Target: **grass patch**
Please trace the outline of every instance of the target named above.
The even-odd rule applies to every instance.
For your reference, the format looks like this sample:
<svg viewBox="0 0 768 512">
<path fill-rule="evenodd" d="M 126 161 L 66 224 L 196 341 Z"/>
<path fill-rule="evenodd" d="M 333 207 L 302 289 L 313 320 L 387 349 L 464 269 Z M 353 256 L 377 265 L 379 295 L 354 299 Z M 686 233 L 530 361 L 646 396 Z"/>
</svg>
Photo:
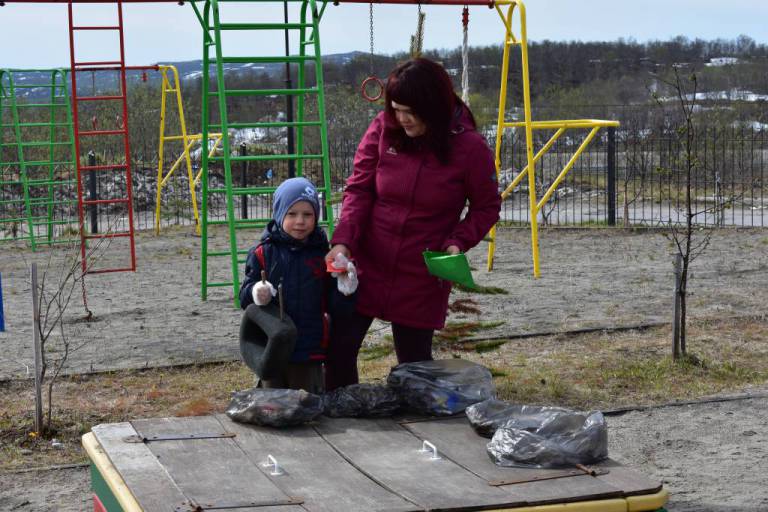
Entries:
<svg viewBox="0 0 768 512">
<path fill-rule="evenodd" d="M 505 289 L 493 286 L 488 286 L 478 285 L 474 288 L 470 288 L 462 284 L 458 283 L 453 283 L 452 289 L 458 290 L 467 293 L 473 293 L 489 295 L 507 295 L 509 292 Z"/>
<path fill-rule="evenodd" d="M 474 348 L 475 352 L 480 353 L 488 352 L 492 351 L 505 344 L 508 340 L 491 340 L 489 341 L 484 341 L 478 342 L 474 344 Z"/>
<path fill-rule="evenodd" d="M 505 377 L 509 374 L 507 372 L 493 367 L 489 367 L 489 371 L 491 372 L 492 377 Z"/>
<path fill-rule="evenodd" d="M 483 364 L 490 369 L 495 381 L 499 398 L 525 404 L 558 405 L 582 409 L 604 409 L 627 406 L 659 404 L 739 391 L 749 386 L 766 386 L 768 382 L 768 318 L 689 322 L 689 350 L 697 355 L 680 362 L 672 362 L 669 352 L 669 327 L 606 334 L 596 333 L 480 342 L 436 341 L 434 355 L 439 360 L 456 356 Z M 252 387 L 255 377 L 241 362 L 123 371 L 61 378 L 55 391 L 53 431 L 45 439 L 32 435 L 34 399 L 31 381 L 11 381 L 0 383 L 0 470 L 86 462 L 79 438 L 95 425 L 144 418 L 223 413 L 233 391 Z M 363 382 L 382 382 L 396 362 L 391 343 L 362 348 L 360 355 L 360 375 Z M 471 324 L 458 322 L 448 325 L 459 331 Z M 61 449 L 51 446 L 52 436 L 62 443 Z M 500 323 L 475 324 L 487 329 Z"/>
<path fill-rule="evenodd" d="M 386 345 L 376 345 L 369 347 L 364 347 L 360 350 L 359 354 L 359 358 L 365 361 L 370 361 L 383 358 L 393 353 L 394 349 L 393 345 L 388 344 Z"/>
<path fill-rule="evenodd" d="M 447 322 L 443 329 L 435 333 L 434 340 L 437 342 L 457 342 L 485 330 L 489 330 L 504 324 L 505 322 L 501 321 L 489 322 L 477 322 L 466 321 L 462 322 Z"/>
</svg>

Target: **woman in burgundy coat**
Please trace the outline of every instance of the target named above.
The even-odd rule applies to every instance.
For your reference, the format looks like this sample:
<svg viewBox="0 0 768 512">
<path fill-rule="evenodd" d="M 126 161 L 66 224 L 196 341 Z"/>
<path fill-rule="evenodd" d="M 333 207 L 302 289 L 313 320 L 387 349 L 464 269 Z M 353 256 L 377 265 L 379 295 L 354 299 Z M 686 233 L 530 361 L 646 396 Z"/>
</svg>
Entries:
<svg viewBox="0 0 768 512">
<path fill-rule="evenodd" d="M 339 221 L 331 241 L 332 249 L 325 258 L 331 262 L 338 252 L 356 260 L 360 274 L 356 312 L 348 316 L 334 318 L 326 366 L 326 386 L 328 390 L 358 382 L 357 354 L 374 317 L 391 322 L 398 362 L 430 360 L 433 331 L 444 327 L 451 284 L 429 274 L 421 253 L 426 250 L 442 250 L 454 254 L 467 251 L 478 244 L 498 219 L 501 201 L 497 185 L 493 154 L 482 136 L 478 133 L 471 111 L 454 92 L 450 78 L 441 65 L 420 57 L 395 68 L 388 78 L 385 93 L 385 110 L 372 121 L 356 152 L 353 173 L 347 182 Z"/>
</svg>

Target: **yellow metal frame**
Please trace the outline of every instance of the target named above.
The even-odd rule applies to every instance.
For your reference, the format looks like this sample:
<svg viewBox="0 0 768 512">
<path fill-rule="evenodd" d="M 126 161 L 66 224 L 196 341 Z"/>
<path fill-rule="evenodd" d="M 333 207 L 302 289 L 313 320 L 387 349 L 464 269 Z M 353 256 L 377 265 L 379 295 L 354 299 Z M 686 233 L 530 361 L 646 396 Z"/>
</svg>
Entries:
<svg viewBox="0 0 768 512">
<path fill-rule="evenodd" d="M 202 168 L 195 177 L 192 168 L 190 152 L 193 146 L 199 143 L 203 146 L 201 134 L 188 135 L 187 131 L 178 72 L 175 66 L 171 65 L 158 65 L 162 76 L 161 91 L 161 105 L 158 156 L 158 171 L 156 201 L 155 230 L 156 235 L 160 233 L 161 198 L 162 189 L 183 161 L 186 165 L 193 212 L 196 228 L 196 233 L 200 235 L 200 223 L 195 188 L 202 176 Z M 165 128 L 167 101 L 167 94 L 174 94 L 176 99 L 181 135 L 165 135 Z M 164 158 L 165 142 L 181 141 L 183 145 L 183 152 L 164 175 Z M 222 138 L 222 133 L 210 133 L 209 140 L 214 140 L 214 146 L 210 149 L 209 156 L 214 154 L 221 142 Z M 173 78 L 168 78 L 170 72 Z"/>
<path fill-rule="evenodd" d="M 527 41 L 526 14 L 524 2 L 517 0 L 498 0 L 494 6 L 501 18 L 505 28 L 505 32 L 495 150 L 496 177 L 500 179 L 501 163 L 501 146 L 505 128 L 525 128 L 527 165 L 502 193 L 502 200 L 506 199 L 527 175 L 528 180 L 532 254 L 535 277 L 540 277 L 539 249 L 538 244 L 538 214 L 601 128 L 619 126 L 619 122 L 592 119 L 532 121 Z M 576 151 L 541 198 L 537 198 L 535 182 L 535 164 L 568 129 L 589 129 L 590 131 Z M 506 122 L 505 117 L 510 51 L 513 45 L 519 45 L 521 50 L 521 65 L 524 107 L 524 121 Z M 534 154 L 533 130 L 554 130 L 555 132 L 546 144 Z M 492 271 L 496 242 L 497 229 L 494 225 L 489 235 L 490 241 L 488 249 L 487 270 Z M 513 17 L 515 9 L 519 10 L 520 38 L 516 37 L 513 31 Z"/>
</svg>

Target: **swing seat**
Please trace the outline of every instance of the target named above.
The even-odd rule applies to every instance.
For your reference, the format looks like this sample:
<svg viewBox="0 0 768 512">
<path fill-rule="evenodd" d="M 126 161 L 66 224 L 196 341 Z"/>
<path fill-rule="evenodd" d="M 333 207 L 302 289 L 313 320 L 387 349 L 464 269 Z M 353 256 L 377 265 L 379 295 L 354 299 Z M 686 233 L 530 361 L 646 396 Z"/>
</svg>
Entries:
<svg viewBox="0 0 768 512">
<path fill-rule="evenodd" d="M 239 336 L 241 347 L 245 343 L 250 344 L 257 354 L 255 360 L 244 359 L 259 378 L 266 380 L 273 379 L 279 376 L 288 363 L 294 350 L 297 338 L 297 330 L 293 321 L 288 315 L 284 314 L 281 321 L 279 308 L 274 304 L 263 306 L 251 304 L 246 309 L 242 317 Z"/>
</svg>

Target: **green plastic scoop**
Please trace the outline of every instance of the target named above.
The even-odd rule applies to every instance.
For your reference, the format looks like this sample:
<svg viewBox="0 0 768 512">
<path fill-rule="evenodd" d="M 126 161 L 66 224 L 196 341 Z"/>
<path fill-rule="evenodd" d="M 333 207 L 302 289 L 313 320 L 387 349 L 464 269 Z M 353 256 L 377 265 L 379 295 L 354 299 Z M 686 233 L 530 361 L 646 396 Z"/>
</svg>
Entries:
<svg viewBox="0 0 768 512">
<path fill-rule="evenodd" d="M 459 253 L 461 254 L 451 255 L 445 252 L 428 251 L 424 251 L 423 254 L 427 268 L 430 274 L 440 278 L 460 284 L 469 288 L 476 288 L 465 253 Z"/>
</svg>

